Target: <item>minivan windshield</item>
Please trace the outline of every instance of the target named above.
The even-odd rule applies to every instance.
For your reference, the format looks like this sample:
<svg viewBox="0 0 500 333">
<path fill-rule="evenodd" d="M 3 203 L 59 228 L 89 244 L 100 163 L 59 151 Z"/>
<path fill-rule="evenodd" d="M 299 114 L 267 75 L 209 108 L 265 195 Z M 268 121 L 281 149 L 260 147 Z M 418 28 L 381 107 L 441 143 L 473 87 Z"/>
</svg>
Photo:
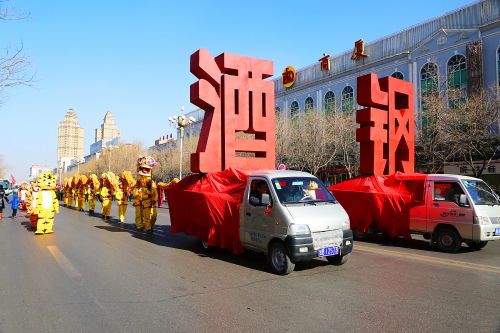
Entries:
<svg viewBox="0 0 500 333">
<path fill-rule="evenodd" d="M 304 203 L 327 202 L 337 202 L 333 195 L 317 178 L 311 177 L 284 177 L 282 178 L 276 178 L 272 179 L 272 183 L 279 199 L 281 203 Z"/>
<path fill-rule="evenodd" d="M 494 192 L 484 181 L 476 180 L 461 180 L 467 190 L 471 198 L 475 204 L 480 205 L 496 205 L 500 204 L 500 201 L 498 197 Z"/>
</svg>

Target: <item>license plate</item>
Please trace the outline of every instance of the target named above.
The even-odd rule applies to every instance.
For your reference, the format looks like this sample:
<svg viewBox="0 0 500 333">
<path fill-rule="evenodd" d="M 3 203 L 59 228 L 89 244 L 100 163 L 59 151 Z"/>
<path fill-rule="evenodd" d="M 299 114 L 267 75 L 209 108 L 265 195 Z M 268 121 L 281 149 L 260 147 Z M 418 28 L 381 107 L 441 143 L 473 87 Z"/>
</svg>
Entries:
<svg viewBox="0 0 500 333">
<path fill-rule="evenodd" d="M 339 252 L 339 247 L 337 246 L 331 246 L 333 247 L 328 247 L 322 248 L 318 250 L 318 255 L 319 257 L 326 256 L 337 255 Z"/>
<path fill-rule="evenodd" d="M 495 235 L 500 235 L 500 228 L 496 228 L 495 231 Z"/>
</svg>

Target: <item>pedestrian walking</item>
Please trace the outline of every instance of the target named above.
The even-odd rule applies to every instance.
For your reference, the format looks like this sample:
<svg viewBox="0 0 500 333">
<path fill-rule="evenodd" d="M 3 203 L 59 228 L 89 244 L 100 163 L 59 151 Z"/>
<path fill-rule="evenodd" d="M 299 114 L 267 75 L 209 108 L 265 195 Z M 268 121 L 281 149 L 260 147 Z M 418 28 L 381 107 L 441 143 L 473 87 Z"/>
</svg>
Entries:
<svg viewBox="0 0 500 333">
<path fill-rule="evenodd" d="M 17 212 L 17 211 L 19 208 L 20 203 L 24 203 L 24 200 L 19 200 L 18 198 L 18 194 L 14 192 L 13 197 L 11 200 L 7 200 L 8 203 L 11 204 L 12 211 L 12 215 L 11 218 L 16 218 Z"/>
<path fill-rule="evenodd" d="M 4 197 L 7 195 L 5 195 L 5 191 L 2 184 L 1 186 L 0 184 L 0 221 L 3 217 L 3 210 L 5 207 Z"/>
</svg>

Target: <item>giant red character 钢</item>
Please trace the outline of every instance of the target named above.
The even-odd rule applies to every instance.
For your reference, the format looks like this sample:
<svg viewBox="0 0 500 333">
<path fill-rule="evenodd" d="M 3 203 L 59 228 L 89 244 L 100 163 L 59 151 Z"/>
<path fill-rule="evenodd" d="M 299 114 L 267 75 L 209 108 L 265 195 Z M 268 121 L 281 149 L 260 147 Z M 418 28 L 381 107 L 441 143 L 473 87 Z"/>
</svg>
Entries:
<svg viewBox="0 0 500 333">
<path fill-rule="evenodd" d="M 227 53 L 223 53 L 214 59 L 206 49 L 200 49 L 191 55 L 190 71 L 200 80 L 191 85 L 191 102 L 205 111 L 205 115 L 200 134 L 197 152 L 191 155 L 191 171 L 196 172 L 218 172 L 230 167 L 246 169 L 275 169 L 275 131 L 274 108 L 274 82 L 265 80 L 273 75 L 273 62 L 265 60 Z M 247 135 L 236 135 L 239 131 Z"/>
<path fill-rule="evenodd" d="M 391 175 L 398 171 L 408 173 L 414 173 L 414 84 L 388 76 L 379 80 L 376 74 L 371 73 L 357 78 L 358 92 L 357 99 L 358 104 L 368 107 L 357 111 L 356 120 L 360 125 L 356 132 L 356 141 L 360 142 L 360 170 L 362 174 L 373 175 Z"/>
</svg>

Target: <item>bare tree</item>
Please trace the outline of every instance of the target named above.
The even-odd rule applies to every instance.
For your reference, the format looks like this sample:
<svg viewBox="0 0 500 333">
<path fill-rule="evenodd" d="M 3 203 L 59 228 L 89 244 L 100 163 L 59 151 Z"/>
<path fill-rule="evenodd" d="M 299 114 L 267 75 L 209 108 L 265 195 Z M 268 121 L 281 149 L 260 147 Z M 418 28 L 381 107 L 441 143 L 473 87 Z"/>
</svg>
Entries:
<svg viewBox="0 0 500 333">
<path fill-rule="evenodd" d="M 26 72 L 30 64 L 29 58 L 22 55 L 23 44 L 14 51 L 6 50 L 3 56 L 0 57 L 0 94 L 3 94 L 5 88 L 21 85 L 29 85 L 32 81 L 33 77 Z M 7 20 L 15 20 L 24 18 L 26 15 L 18 10 L 11 4 L 10 0 L 0 0 L 0 20 L 6 21 Z"/>
<path fill-rule="evenodd" d="M 1 154 L 0 156 L 0 178 L 4 178 L 5 176 L 6 166 L 4 162 L 3 156 Z"/>
<path fill-rule="evenodd" d="M 338 151 L 338 155 L 337 162 L 346 172 L 349 178 L 351 178 L 358 174 L 359 168 L 359 145 L 356 141 L 356 131 L 357 125 L 354 114 L 343 112 L 337 112 L 334 117 L 335 123 L 335 140 L 337 141 Z"/>
</svg>

